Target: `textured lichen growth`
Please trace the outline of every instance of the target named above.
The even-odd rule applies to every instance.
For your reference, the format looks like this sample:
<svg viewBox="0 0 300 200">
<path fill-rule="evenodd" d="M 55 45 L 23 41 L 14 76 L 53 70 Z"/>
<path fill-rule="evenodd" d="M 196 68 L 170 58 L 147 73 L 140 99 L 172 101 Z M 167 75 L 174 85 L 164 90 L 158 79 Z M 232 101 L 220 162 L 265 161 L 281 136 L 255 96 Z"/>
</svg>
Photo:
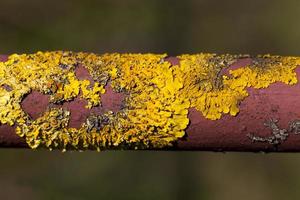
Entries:
<svg viewBox="0 0 300 200">
<path fill-rule="evenodd" d="M 245 57 L 240 55 L 235 56 L 229 55 L 224 55 L 218 56 L 211 54 L 200 54 L 196 55 L 186 55 L 180 56 L 180 63 L 182 70 L 187 70 L 183 73 L 186 75 L 185 90 L 184 96 L 188 97 L 191 101 L 191 107 L 195 107 L 198 111 L 202 112 L 203 116 L 212 120 L 220 119 L 222 115 L 228 113 L 234 117 L 239 111 L 238 105 L 243 99 L 249 95 L 246 89 L 252 87 L 257 89 L 264 88 L 275 82 L 282 82 L 291 85 L 297 83 L 297 77 L 295 71 L 296 67 L 300 65 L 300 59 L 297 57 L 285 57 L 265 55 L 252 58 L 252 63 L 246 66 L 233 70 L 229 70 L 229 75 L 222 75 L 222 70 L 224 70 L 228 67 L 240 57 Z M 217 60 L 222 62 L 214 62 L 211 60 Z"/>
<path fill-rule="evenodd" d="M 185 55 L 179 56 L 180 65 L 172 65 L 165 60 L 166 54 L 108 54 L 100 55 L 89 53 L 57 52 L 39 52 L 35 54 L 11 55 L 6 62 L 0 62 L 0 124 L 16 125 L 16 132 L 19 136 L 24 137 L 31 148 L 44 146 L 50 149 L 57 148 L 64 149 L 89 149 L 128 148 L 160 148 L 173 145 L 178 139 L 183 137 L 189 122 L 188 115 L 188 109 L 194 107 L 202 113 L 205 118 L 214 120 L 220 119 L 223 114 L 229 114 L 235 116 L 239 111 L 238 104 L 248 95 L 246 87 L 264 88 L 277 81 L 289 84 L 295 84 L 297 80 L 294 70 L 300 63 L 299 59 L 294 57 L 260 56 L 254 58 L 252 64 L 235 70 L 230 70 L 228 76 L 222 73 L 241 56 L 237 55 L 223 55 L 207 54 Z M 68 126 L 71 112 L 62 108 L 49 107 L 40 117 L 34 120 L 22 109 L 21 104 L 22 99 L 33 90 L 49 95 L 51 104 L 59 104 L 80 97 L 87 101 L 86 108 L 90 109 L 95 106 L 101 106 L 101 94 L 105 93 L 105 87 L 108 81 L 115 92 L 123 92 L 126 96 L 121 110 L 115 113 L 111 111 L 98 115 L 91 114 L 79 128 L 72 128 Z M 93 79 L 93 83 L 88 80 L 82 80 L 77 77 L 75 71 L 78 66 L 84 66 L 88 71 Z"/>
</svg>

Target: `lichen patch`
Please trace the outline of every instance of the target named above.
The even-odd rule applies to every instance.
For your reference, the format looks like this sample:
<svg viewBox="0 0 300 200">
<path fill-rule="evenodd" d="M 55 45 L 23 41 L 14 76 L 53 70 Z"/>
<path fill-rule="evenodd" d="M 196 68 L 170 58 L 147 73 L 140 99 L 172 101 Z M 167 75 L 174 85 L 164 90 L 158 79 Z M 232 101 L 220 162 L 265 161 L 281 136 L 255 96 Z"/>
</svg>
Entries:
<svg viewBox="0 0 300 200">
<path fill-rule="evenodd" d="M 99 55 L 91 53 L 54 51 L 56 52 L 38 52 L 34 54 L 11 55 L 5 62 L 0 62 L 0 124 L 15 125 L 16 132 L 19 136 L 24 138 L 31 148 L 46 147 L 50 149 L 57 148 L 64 150 L 69 149 L 97 149 L 95 150 L 122 148 L 138 149 L 149 148 L 163 148 L 171 146 L 180 138 L 182 138 L 189 123 L 188 112 L 189 108 L 195 108 L 207 119 L 216 120 L 227 114 L 235 117 L 239 111 L 239 103 L 248 96 L 247 88 L 252 87 L 257 89 L 266 88 L 271 84 L 278 81 L 291 85 L 297 83 L 295 69 L 300 63 L 300 59 L 295 57 L 283 57 L 266 55 L 255 57 L 254 62 L 241 68 L 233 69 L 228 68 L 244 55 L 224 55 L 208 54 L 182 55 L 174 59 L 167 58 L 166 54 L 107 54 Z M 38 116 L 33 118 L 22 108 L 21 103 L 26 96 L 33 91 L 49 96 L 49 107 Z M 103 99 L 108 83 L 113 93 L 125 95 L 118 110 L 106 110 L 100 113 L 90 112 L 103 106 Z M 70 109 L 66 106 L 79 100 L 85 103 L 85 114 L 81 113 L 82 109 Z M 76 126 L 70 125 L 73 116 L 81 116 L 85 115 Z M 5 85 L 9 85 L 11 90 L 5 89 Z M 229 75 L 223 73 L 227 68 Z"/>
</svg>

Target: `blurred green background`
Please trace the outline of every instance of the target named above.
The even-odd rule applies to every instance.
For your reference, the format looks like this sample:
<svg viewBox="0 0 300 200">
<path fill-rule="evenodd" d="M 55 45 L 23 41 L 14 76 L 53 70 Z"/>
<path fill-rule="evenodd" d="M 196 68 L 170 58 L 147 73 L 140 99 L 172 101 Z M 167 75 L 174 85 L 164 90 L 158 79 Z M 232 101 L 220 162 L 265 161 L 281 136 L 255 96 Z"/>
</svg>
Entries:
<svg viewBox="0 0 300 200">
<path fill-rule="evenodd" d="M 83 1 L 59 0 L 44 1 L 40 0 L 0 0 L 0 54 L 35 52 L 39 50 L 59 50 L 90 51 L 98 53 L 111 52 L 140 52 L 167 53 L 171 55 L 202 52 L 233 53 L 296 55 L 300 56 L 300 28 L 299 24 L 300 14 L 300 1 L 294 0 L 278 1 L 255 0 L 249 1 L 194 0 L 176 1 L 151 0 L 146 1 L 136 0 L 87 0 Z M 93 152 L 72 152 L 62 153 L 58 151 L 0 149 L 0 199 L 134 199 L 221 199 L 225 200 L 238 199 L 248 200 L 258 199 L 269 200 L 298 198 L 300 194 L 300 154 L 209 153 L 197 152 L 139 152 L 111 151 L 99 153 Z"/>
</svg>

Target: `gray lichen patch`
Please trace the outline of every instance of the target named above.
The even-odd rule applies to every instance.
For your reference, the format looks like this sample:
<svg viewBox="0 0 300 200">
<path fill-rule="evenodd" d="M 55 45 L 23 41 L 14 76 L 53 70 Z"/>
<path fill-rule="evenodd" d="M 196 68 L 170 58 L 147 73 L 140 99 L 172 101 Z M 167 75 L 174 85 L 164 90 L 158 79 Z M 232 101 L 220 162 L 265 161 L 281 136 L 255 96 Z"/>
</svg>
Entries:
<svg viewBox="0 0 300 200">
<path fill-rule="evenodd" d="M 271 129 L 272 133 L 270 136 L 264 136 L 266 137 L 258 136 L 257 136 L 252 133 L 247 134 L 248 137 L 254 142 L 260 142 L 272 144 L 272 145 L 277 146 L 283 142 L 286 141 L 290 134 L 299 134 L 300 132 L 300 120 L 298 119 L 289 122 L 289 126 L 288 129 L 281 129 L 278 125 L 278 120 L 276 119 L 271 119 L 263 123 L 265 126 Z"/>
</svg>

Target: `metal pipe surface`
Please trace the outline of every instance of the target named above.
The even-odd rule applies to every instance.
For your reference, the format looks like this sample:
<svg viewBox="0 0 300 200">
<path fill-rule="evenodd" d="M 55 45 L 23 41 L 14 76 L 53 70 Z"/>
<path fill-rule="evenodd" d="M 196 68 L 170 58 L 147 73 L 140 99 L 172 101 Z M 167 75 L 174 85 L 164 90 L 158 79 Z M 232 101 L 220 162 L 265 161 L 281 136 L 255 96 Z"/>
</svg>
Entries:
<svg viewBox="0 0 300 200">
<path fill-rule="evenodd" d="M 224 115 L 219 119 L 215 120 L 211 120 L 204 117 L 202 113 L 193 108 L 189 109 L 188 117 L 190 122 L 186 130 L 186 135 L 176 141 L 172 147 L 162 149 L 164 150 L 180 150 L 207 151 L 227 151 L 256 152 L 260 151 L 269 152 L 300 152 L 300 137 L 297 132 L 289 131 L 291 127 L 291 122 L 300 119 L 300 83 L 290 86 L 280 82 L 277 82 L 264 89 L 247 88 L 249 96 L 239 103 L 239 112 L 236 116 Z M 110 86 L 106 86 L 106 92 L 102 98 L 102 107 L 96 107 L 89 109 L 84 107 L 85 101 L 79 98 L 64 103 L 58 107 L 66 108 L 72 111 L 69 124 L 70 127 L 78 128 L 86 119 L 91 112 L 100 114 L 108 110 L 119 111 L 124 94 L 114 93 Z M 22 108 L 34 118 L 36 118 L 41 115 L 49 105 L 49 96 L 33 91 L 24 98 L 22 102 Z M 15 126 L 10 126 L 3 123 L 0 127 L 0 147 L 7 147 L 28 148 L 25 139 L 18 136 L 15 132 Z M 252 62 L 251 58 L 241 58 L 224 71 L 222 71 L 223 75 L 228 74 L 228 71 L 241 68 Z M 286 130 L 286 137 L 278 142 L 271 141 L 272 137 L 279 137 L 270 126 L 265 125 L 273 120 L 276 122 L 277 128 L 281 130 Z M 87 71 L 80 67 L 76 72 L 76 77 L 92 81 Z M 179 59 L 175 57 L 170 57 L 165 59 L 173 64 L 171 65 L 179 65 Z M 300 79 L 300 68 L 295 69 L 299 81 Z M 8 56 L 0 56 L 0 61 L 6 61 Z"/>
</svg>

